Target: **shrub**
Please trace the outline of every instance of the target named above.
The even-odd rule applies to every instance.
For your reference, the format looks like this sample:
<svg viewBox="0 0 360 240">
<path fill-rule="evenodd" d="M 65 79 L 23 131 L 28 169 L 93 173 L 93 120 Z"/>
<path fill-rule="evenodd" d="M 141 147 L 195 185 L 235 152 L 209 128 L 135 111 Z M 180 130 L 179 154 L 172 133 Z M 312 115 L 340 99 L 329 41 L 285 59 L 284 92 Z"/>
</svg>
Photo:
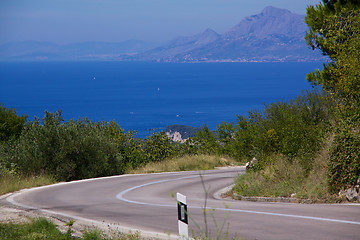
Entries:
<svg viewBox="0 0 360 240">
<path fill-rule="evenodd" d="M 37 119 L 25 125 L 24 131 L 18 140 L 9 146 L 7 157 L 8 162 L 16 164 L 22 172 L 26 173 L 37 174 L 44 172 L 55 176 L 59 180 L 71 180 L 102 176 L 123 173 L 124 167 L 119 151 L 118 146 L 107 134 L 103 129 L 105 125 L 101 122 L 95 123 L 85 118 L 75 121 L 71 120 L 65 124 L 60 111 L 53 113 L 45 112 L 45 116 L 41 121 Z"/>
<path fill-rule="evenodd" d="M 335 102 L 328 94 L 315 90 L 311 92 L 305 92 L 295 99 L 288 102 L 278 102 L 266 105 L 263 112 L 257 111 L 251 111 L 247 117 L 239 116 L 236 123 L 223 123 L 218 126 L 216 133 L 221 146 L 222 153 L 227 154 L 239 160 L 246 159 L 250 159 L 254 157 L 265 156 L 277 153 L 287 156 L 290 161 L 295 158 L 302 159 L 305 161 L 300 161 L 304 168 L 311 169 L 311 161 L 306 160 L 313 156 L 320 148 L 321 144 L 325 137 L 331 126 L 331 120 L 334 119 L 334 113 Z"/>
</svg>

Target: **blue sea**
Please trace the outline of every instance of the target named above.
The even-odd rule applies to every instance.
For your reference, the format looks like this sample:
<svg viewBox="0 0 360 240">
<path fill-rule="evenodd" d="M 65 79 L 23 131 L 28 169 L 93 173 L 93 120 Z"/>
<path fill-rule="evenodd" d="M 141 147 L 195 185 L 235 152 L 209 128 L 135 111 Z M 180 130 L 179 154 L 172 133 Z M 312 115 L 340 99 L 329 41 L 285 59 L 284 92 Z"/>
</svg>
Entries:
<svg viewBox="0 0 360 240">
<path fill-rule="evenodd" d="M 249 110 L 264 109 L 264 103 L 268 104 L 278 101 L 286 101 L 300 94 L 304 90 L 312 88 L 305 78 L 307 73 L 322 67 L 322 63 L 152 63 L 130 62 L 3 62 L 0 65 L 0 101 L 2 105 L 11 108 L 16 108 L 18 114 L 27 114 L 32 121 L 35 116 L 42 118 L 45 110 L 52 112 L 62 109 L 62 115 L 66 120 L 87 117 L 94 121 L 107 120 L 115 120 L 124 130 L 137 130 L 139 138 L 149 135 L 149 130 L 154 129 L 164 130 L 167 125 L 178 124 L 196 127 L 206 125 L 212 129 L 223 121 L 229 122 L 236 121 L 236 115 L 246 115 Z"/>
</svg>

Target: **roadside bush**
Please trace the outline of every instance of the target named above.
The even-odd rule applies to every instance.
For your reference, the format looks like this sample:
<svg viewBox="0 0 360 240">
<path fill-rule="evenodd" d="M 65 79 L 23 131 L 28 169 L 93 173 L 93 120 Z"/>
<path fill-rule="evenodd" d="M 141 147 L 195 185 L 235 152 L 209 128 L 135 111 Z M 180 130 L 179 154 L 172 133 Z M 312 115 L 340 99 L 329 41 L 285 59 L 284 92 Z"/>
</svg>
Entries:
<svg viewBox="0 0 360 240">
<path fill-rule="evenodd" d="M 44 172 L 54 176 L 59 180 L 71 180 L 103 176 L 123 173 L 124 167 L 119 151 L 118 146 L 106 133 L 103 129 L 105 125 L 101 122 L 95 123 L 85 118 L 75 121 L 71 120 L 65 124 L 60 111 L 53 113 L 45 112 L 45 116 L 41 121 L 37 119 L 26 124 L 23 133 L 15 143 L 8 145 L 7 162 L 16 164 L 20 171 L 26 174 L 38 174 Z"/>
<path fill-rule="evenodd" d="M 171 140 L 164 131 L 156 132 L 158 131 L 153 130 L 151 134 L 144 139 L 139 139 L 134 137 L 136 132 L 130 131 L 125 132 L 118 124 L 113 121 L 105 124 L 106 131 L 113 140 L 115 141 L 119 148 L 123 161 L 126 165 L 127 168 L 133 169 L 140 166 L 150 162 L 158 162 L 176 155 L 180 155 L 185 152 L 187 148 L 179 144 L 171 142 Z"/>
<path fill-rule="evenodd" d="M 170 138 L 166 135 L 164 131 L 158 132 L 153 131 L 153 133 L 144 140 L 141 147 L 143 153 L 146 159 L 146 162 L 158 162 L 171 157 L 175 155 L 174 146 L 172 143 Z"/>
<path fill-rule="evenodd" d="M 122 158 L 122 162 L 126 165 L 126 168 L 135 168 L 141 165 L 146 162 L 146 158 L 142 151 L 143 139 L 138 139 L 134 137 L 135 131 L 129 131 L 125 132 L 116 122 L 110 121 L 109 123 L 105 123 L 104 127 L 107 133 L 117 144 Z"/>
<path fill-rule="evenodd" d="M 315 90 L 310 92 L 305 92 L 293 100 L 286 102 L 277 102 L 269 105 L 265 105 L 264 111 L 251 111 L 247 117 L 239 116 L 236 123 L 223 123 L 218 126 L 217 134 L 223 153 L 227 154 L 239 160 L 244 159 L 250 159 L 255 157 L 271 155 L 273 153 L 278 153 L 287 157 L 290 160 L 297 158 L 305 169 L 311 170 L 311 159 L 314 153 L 318 151 L 325 137 L 331 126 L 331 122 L 334 117 L 335 102 L 328 94 Z"/>
<path fill-rule="evenodd" d="M 212 154 L 228 156 L 241 162 L 248 161 L 255 157 L 262 160 L 256 169 L 260 169 L 268 163 L 263 162 L 275 153 L 285 157 L 289 163 L 296 161 L 304 169 L 304 174 L 308 174 L 312 167 L 314 157 L 319 150 L 334 125 L 336 101 L 328 93 L 315 89 L 303 93 L 294 99 L 287 102 L 276 102 L 266 106 L 263 111 L 256 110 L 248 112 L 248 116 L 238 115 L 236 123 L 232 123 L 223 122 L 217 126 L 216 131 L 211 131 L 206 125 L 199 131 L 195 137 L 189 139 L 184 145 L 188 147 L 188 154 Z"/>
</svg>

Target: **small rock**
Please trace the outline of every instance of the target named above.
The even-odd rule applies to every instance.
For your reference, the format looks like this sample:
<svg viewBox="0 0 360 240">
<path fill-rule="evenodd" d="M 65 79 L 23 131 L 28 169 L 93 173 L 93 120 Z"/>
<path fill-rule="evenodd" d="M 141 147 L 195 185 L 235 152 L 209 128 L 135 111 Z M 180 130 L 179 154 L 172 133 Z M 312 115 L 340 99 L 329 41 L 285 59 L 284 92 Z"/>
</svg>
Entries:
<svg viewBox="0 0 360 240">
<path fill-rule="evenodd" d="M 178 142 L 183 143 L 187 140 L 186 139 L 182 139 L 182 135 L 179 132 L 175 131 L 174 133 L 166 132 L 166 135 L 174 142 Z"/>
<path fill-rule="evenodd" d="M 359 200 L 359 196 L 360 198 L 358 190 L 355 188 L 350 188 L 346 190 L 345 193 L 344 193 L 348 201 L 355 201 Z"/>
</svg>

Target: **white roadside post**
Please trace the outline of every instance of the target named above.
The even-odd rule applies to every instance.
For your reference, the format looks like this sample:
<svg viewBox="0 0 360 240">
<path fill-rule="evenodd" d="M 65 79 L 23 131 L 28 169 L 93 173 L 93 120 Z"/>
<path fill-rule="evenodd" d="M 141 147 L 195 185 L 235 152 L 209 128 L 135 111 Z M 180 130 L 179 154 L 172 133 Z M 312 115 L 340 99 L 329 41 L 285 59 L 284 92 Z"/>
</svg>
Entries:
<svg viewBox="0 0 360 240">
<path fill-rule="evenodd" d="M 183 195 L 177 192 L 178 215 L 178 226 L 180 238 L 180 240 L 187 240 L 189 239 L 188 232 L 188 214 L 187 209 L 186 196 Z"/>
</svg>

